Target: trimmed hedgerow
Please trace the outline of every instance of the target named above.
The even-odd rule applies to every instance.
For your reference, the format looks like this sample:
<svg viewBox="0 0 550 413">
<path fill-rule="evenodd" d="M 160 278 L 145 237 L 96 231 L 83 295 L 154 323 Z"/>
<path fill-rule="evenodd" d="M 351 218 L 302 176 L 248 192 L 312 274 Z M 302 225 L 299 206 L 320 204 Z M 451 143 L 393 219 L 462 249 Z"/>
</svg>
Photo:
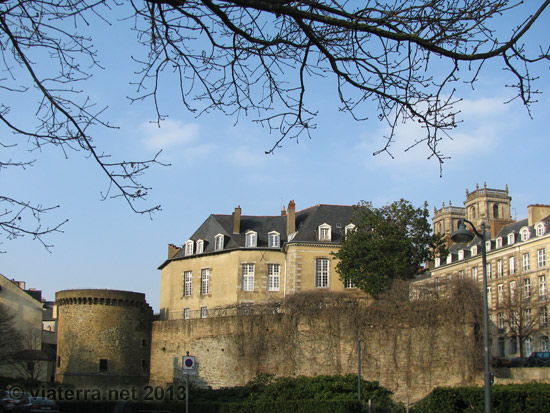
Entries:
<svg viewBox="0 0 550 413">
<path fill-rule="evenodd" d="M 492 389 L 492 410 L 496 413 L 520 412 L 525 413 L 536 413 L 550 410 L 550 384 L 535 383 L 529 384 L 495 385 Z M 452 413 L 457 412 L 484 412 L 484 389 L 480 387 L 456 387 L 454 388 L 436 388 L 427 396 L 412 407 L 411 412 L 418 413 L 447 412 Z"/>
</svg>

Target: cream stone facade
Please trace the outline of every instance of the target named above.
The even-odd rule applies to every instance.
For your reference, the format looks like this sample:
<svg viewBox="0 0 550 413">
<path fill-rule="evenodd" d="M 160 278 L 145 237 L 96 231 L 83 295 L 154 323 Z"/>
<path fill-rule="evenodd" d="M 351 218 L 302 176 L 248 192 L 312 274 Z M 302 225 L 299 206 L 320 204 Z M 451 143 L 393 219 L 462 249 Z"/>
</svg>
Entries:
<svg viewBox="0 0 550 413">
<path fill-rule="evenodd" d="M 28 357 L 30 353 L 33 357 L 32 362 L 44 364 L 44 367 L 39 369 L 40 371 L 39 378 L 45 380 L 48 378 L 47 373 L 46 362 L 42 354 L 42 325 L 43 303 L 32 296 L 25 289 L 25 283 L 11 280 L 0 274 L 0 303 L 4 305 L 13 316 L 13 325 L 19 332 L 21 336 L 21 355 Z M 5 365 L 0 362 L 0 375 L 13 376 L 21 376 L 21 367 L 17 365 L 23 363 L 24 361 L 18 363 Z"/>
<path fill-rule="evenodd" d="M 486 238 L 488 291 L 488 300 L 491 324 L 490 329 L 491 353 L 494 357 L 511 358 L 521 355 L 519 345 L 523 343 L 524 357 L 534 351 L 550 351 L 549 339 L 550 331 L 548 324 L 548 288 L 550 263 L 547 259 L 547 255 L 550 251 L 550 205 L 529 205 L 528 210 L 528 218 L 518 221 L 513 221 L 510 216 L 510 198 L 507 190 L 489 189 L 485 187 L 471 192 L 467 192 L 467 199 L 464 203 L 465 207 L 444 207 L 434 212 L 434 231 L 449 236 L 457 227 L 459 218 L 466 218 L 475 224 L 479 233 L 482 220 L 487 226 Z M 437 258 L 429 276 L 415 282 L 412 291 L 419 292 L 424 285 L 431 284 L 441 291 L 447 281 L 456 278 L 470 278 L 477 282 L 482 290 L 483 273 L 481 240 L 477 237 L 469 244 L 453 244 L 449 237 L 449 254 L 445 257 Z"/>
<path fill-rule="evenodd" d="M 240 207 L 236 208 L 232 215 L 211 215 L 181 248 L 169 245 L 169 257 L 161 266 L 161 319 L 205 318 L 215 314 L 211 312 L 228 311 L 228 307 L 246 312 L 247 305 L 284 299 L 287 295 L 302 291 L 316 290 L 347 291 L 353 294 L 362 295 L 351 285 L 344 285 L 336 271 L 336 259 L 330 254 L 337 251 L 346 232 L 352 228 L 351 220 L 353 206 L 319 205 L 300 211 L 295 211 L 295 203 L 290 201 L 288 211 L 284 209 L 280 216 L 242 216 Z"/>
</svg>

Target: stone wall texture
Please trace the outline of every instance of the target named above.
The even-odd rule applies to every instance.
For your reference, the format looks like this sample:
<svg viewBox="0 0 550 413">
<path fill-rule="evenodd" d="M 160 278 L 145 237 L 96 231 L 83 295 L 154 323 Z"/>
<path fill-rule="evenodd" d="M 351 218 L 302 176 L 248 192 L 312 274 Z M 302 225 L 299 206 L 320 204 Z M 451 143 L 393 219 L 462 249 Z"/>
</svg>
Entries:
<svg viewBox="0 0 550 413">
<path fill-rule="evenodd" d="M 125 291 L 105 290 L 67 290 L 56 293 L 56 301 L 58 317 L 58 353 L 56 381 L 78 385 L 121 385 L 147 382 L 149 375 L 149 367 L 151 339 L 152 308 L 145 302 L 145 294 Z"/>
<path fill-rule="evenodd" d="M 396 399 L 406 402 L 420 399 L 436 386 L 447 385 L 472 384 L 479 375 L 479 357 L 481 353 L 474 323 L 437 324 L 429 326 L 370 325 L 342 308 L 325 308 L 319 311 L 304 313 L 271 314 L 186 320 L 154 321 L 152 335 L 151 384 L 162 385 L 182 380 L 182 357 L 187 352 L 196 357 L 197 375 L 190 378 L 198 384 L 218 388 L 245 384 L 260 373 L 269 373 L 278 376 L 310 376 L 328 374 L 356 374 L 358 367 L 358 340 L 361 339 L 362 357 L 362 377 L 367 380 L 377 381 L 395 393 Z"/>
</svg>

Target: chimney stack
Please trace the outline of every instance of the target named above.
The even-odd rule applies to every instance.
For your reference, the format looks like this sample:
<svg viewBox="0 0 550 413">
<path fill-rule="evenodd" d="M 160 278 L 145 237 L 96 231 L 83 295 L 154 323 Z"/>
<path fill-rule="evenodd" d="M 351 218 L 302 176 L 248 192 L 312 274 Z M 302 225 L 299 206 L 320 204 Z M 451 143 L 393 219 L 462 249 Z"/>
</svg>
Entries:
<svg viewBox="0 0 550 413">
<path fill-rule="evenodd" d="M 528 206 L 528 225 L 531 226 L 535 225 L 537 222 L 550 215 L 550 205 L 533 204 Z"/>
<path fill-rule="evenodd" d="M 173 244 L 168 244 L 168 258 L 171 258 L 175 256 L 181 249 Z"/>
<path fill-rule="evenodd" d="M 281 216 L 286 216 L 286 210 L 284 205 L 283 205 L 281 213 Z"/>
<path fill-rule="evenodd" d="M 289 203 L 287 210 L 287 237 L 288 237 L 293 233 L 296 231 L 295 214 L 295 204 L 293 199 Z"/>
<path fill-rule="evenodd" d="M 233 215 L 233 234 L 239 234 L 240 230 L 241 210 L 240 204 L 239 206 L 235 208 Z"/>
</svg>

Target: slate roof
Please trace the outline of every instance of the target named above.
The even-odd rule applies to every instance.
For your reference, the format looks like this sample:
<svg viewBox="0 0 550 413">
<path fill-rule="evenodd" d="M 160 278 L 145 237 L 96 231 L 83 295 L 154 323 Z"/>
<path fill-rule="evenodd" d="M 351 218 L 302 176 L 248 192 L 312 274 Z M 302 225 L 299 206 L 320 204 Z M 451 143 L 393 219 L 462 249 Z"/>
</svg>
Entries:
<svg viewBox="0 0 550 413">
<path fill-rule="evenodd" d="M 222 251 L 216 251 L 216 253 L 243 248 L 245 248 L 245 240 L 247 231 L 251 230 L 257 233 L 257 248 L 268 248 L 268 234 L 273 231 L 279 232 L 281 249 L 285 243 L 289 242 L 286 231 L 288 216 L 255 216 L 241 215 L 239 234 L 233 234 L 233 215 L 211 214 L 193 234 L 190 239 L 194 241 L 203 240 L 204 244 L 203 254 L 214 253 L 215 237 L 219 234 L 224 234 L 224 247 Z M 340 244 L 345 233 L 345 226 L 351 222 L 353 207 L 349 206 L 330 205 L 320 204 L 295 213 L 296 231 L 291 237 L 290 243 L 306 243 L 317 242 L 317 232 L 319 225 L 326 223 L 331 226 L 331 241 L 323 244 Z M 183 247 L 178 253 L 164 262 L 158 269 L 161 269 L 172 261 L 187 258 Z M 189 257 L 194 257 L 201 254 L 195 254 Z"/>
<path fill-rule="evenodd" d="M 518 234 L 516 236 L 514 244 L 520 242 L 519 238 L 519 233 L 522 228 L 527 226 L 530 231 L 530 237 L 534 236 L 535 233 L 534 226 L 528 226 L 528 218 L 505 225 L 502 229 L 501 229 L 495 238 L 491 239 L 493 248 L 495 247 L 494 242 L 497 238 L 502 238 L 502 246 L 504 247 L 508 245 L 508 235 L 512 233 Z M 471 256 L 469 251 L 472 246 L 481 246 L 481 238 L 476 236 L 470 243 L 454 243 L 449 249 L 449 254 L 453 254 L 453 264 L 456 260 L 454 255 L 458 256 L 458 251 L 465 249 L 465 254 L 464 258 L 468 258 Z M 550 232 L 550 215 L 536 222 L 535 225 L 543 221 L 546 225 L 545 234 Z M 481 253 L 479 249 L 477 253 Z M 443 262 L 441 265 L 445 265 Z"/>
</svg>

